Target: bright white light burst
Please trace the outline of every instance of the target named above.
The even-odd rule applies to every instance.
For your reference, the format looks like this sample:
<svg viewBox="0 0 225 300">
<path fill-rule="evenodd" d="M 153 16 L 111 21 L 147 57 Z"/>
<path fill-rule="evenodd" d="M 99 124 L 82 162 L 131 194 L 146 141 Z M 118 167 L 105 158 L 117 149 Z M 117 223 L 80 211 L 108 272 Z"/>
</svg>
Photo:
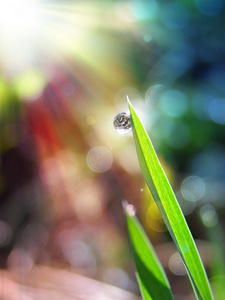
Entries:
<svg viewBox="0 0 225 300">
<path fill-rule="evenodd" d="M 39 12 L 40 7 L 38 2 L 34 0 L 8 0 L 1 3 L 0 18 L 1 31 L 4 33 L 16 35 L 31 34 L 40 21 L 40 17 Z"/>
<path fill-rule="evenodd" d="M 81 46 L 88 32 L 90 32 L 99 21 L 97 11 L 98 8 L 90 10 L 91 5 L 86 2 L 59 3 L 42 0 L 8 0 L 1 1 L 0 12 L 0 64 L 8 75 L 13 77 L 23 71 L 40 65 L 43 61 L 56 60 L 60 59 L 66 54 L 72 54 L 76 56 L 84 52 Z"/>
<path fill-rule="evenodd" d="M 96 0 L 78 1 L 64 0 L 60 1 L 40 0 L 0 0 L 0 64 L 2 73 L 7 77 L 15 79 L 21 75 L 24 71 L 28 72 L 34 70 L 45 72 L 48 78 L 51 66 L 58 63 L 71 69 L 70 60 L 78 61 L 89 68 L 102 73 L 105 68 L 101 67 L 101 63 L 105 66 L 105 61 L 110 61 L 113 53 L 118 51 L 114 51 L 115 44 L 108 34 L 103 34 L 109 30 L 113 32 L 116 30 L 127 32 L 128 28 L 133 29 L 127 25 L 126 21 L 120 19 L 117 15 L 117 6 L 112 2 Z"/>
<path fill-rule="evenodd" d="M 36 0 L 8 0 L 1 3 L 0 16 L 0 43 L 1 45 L 0 54 L 2 62 L 5 67 L 10 73 L 16 70 L 18 71 L 24 67 L 30 64 L 32 60 L 31 54 L 33 46 L 31 42 L 38 33 L 41 23 L 40 2 Z"/>
</svg>

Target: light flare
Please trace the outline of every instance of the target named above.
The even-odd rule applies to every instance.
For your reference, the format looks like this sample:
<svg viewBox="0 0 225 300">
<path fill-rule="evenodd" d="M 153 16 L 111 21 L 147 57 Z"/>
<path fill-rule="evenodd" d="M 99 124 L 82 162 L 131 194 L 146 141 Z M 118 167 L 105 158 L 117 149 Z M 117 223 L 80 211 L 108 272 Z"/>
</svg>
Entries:
<svg viewBox="0 0 225 300">
<path fill-rule="evenodd" d="M 31 34 L 34 29 L 39 25 L 40 19 L 40 3 L 35 0 L 19 0 L 21 1 L 13 0 L 9 0 L 2 3 L 1 2 L 0 19 L 1 28 L 3 32 L 7 31 L 7 35 L 13 34 L 14 35 L 18 35 Z"/>
<path fill-rule="evenodd" d="M 12 73 L 14 69 L 21 70 L 22 66 L 26 68 L 29 63 L 30 65 L 31 57 L 31 41 L 37 33 L 38 27 L 41 22 L 40 15 L 39 3 L 35 0 L 31 1 L 25 0 L 18 1 L 14 0 L 8 0 L 1 3 L 0 18 L 0 42 L 1 46 L 0 53 L 0 61 L 4 68 L 6 69 L 7 73 Z"/>
<path fill-rule="evenodd" d="M 0 63 L 9 75 L 14 75 L 30 68 L 39 66 L 49 60 L 58 61 L 66 54 L 74 57 L 80 57 L 79 53 L 84 53 L 83 43 L 88 37 L 88 33 L 96 27 L 100 19 L 96 11 L 91 11 L 87 4 L 82 3 L 66 4 L 56 4 L 41 0 L 9 0 L 1 3 L 0 18 L 0 42 L 1 46 L 0 53 Z"/>
<path fill-rule="evenodd" d="M 130 85 L 131 79 L 131 74 L 127 72 L 127 49 L 126 43 L 121 43 L 121 32 L 125 36 L 132 31 L 132 23 L 120 18 L 115 10 L 116 4 L 112 2 L 92 1 L 61 1 L 39 0 L 8 0 L 1 5 L 0 18 L 0 65 L 3 76 L 9 79 L 14 86 L 21 100 L 35 100 L 47 84 L 55 77 L 57 68 L 65 70 L 72 75 L 75 81 L 85 85 L 85 89 L 93 94 L 93 89 L 100 91 L 110 97 L 109 90 L 118 90 L 122 85 Z M 16 80 L 25 74 L 32 74 L 28 84 L 23 84 L 25 80 Z"/>
</svg>

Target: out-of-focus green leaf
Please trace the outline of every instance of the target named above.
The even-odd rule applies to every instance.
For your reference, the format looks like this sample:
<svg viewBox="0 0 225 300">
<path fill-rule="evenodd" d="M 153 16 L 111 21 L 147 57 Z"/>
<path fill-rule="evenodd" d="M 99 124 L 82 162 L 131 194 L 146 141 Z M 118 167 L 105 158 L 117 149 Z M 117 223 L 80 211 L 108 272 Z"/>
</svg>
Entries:
<svg viewBox="0 0 225 300">
<path fill-rule="evenodd" d="M 129 102 L 133 135 L 140 166 L 149 188 L 158 207 L 166 225 L 176 245 L 185 265 L 192 285 L 196 295 L 197 299 L 208 300 L 213 299 L 209 283 L 200 257 L 194 241 L 188 227 L 185 219 L 181 210 L 165 173 L 164 172 L 156 154 L 152 144 L 142 124 L 132 106 Z"/>
<path fill-rule="evenodd" d="M 208 239 L 210 243 L 210 273 L 211 277 L 210 279 L 212 287 L 215 297 L 215 299 L 220 300 L 225 300 L 225 290 L 224 286 L 225 280 L 225 244 L 224 231 L 219 221 L 219 217 L 218 216 L 215 208 L 211 205 L 208 204 L 203 206 L 200 210 L 200 214 L 203 225 L 204 224 L 206 232 L 208 236 Z"/>
<path fill-rule="evenodd" d="M 130 205 L 124 205 L 126 217 L 128 232 L 131 244 L 132 252 L 134 259 L 137 272 L 136 273 L 137 278 L 143 299 L 146 300 L 160 300 L 165 299 L 169 300 L 173 299 L 170 286 L 166 276 L 162 267 L 156 255 L 154 250 L 147 237 L 143 229 L 137 219 L 133 210 L 132 206 Z"/>
</svg>

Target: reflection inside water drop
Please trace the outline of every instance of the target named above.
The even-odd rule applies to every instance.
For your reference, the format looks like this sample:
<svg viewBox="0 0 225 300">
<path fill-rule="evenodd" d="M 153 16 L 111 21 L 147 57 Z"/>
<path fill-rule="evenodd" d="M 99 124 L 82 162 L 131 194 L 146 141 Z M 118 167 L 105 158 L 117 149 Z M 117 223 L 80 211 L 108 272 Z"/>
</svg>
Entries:
<svg viewBox="0 0 225 300">
<path fill-rule="evenodd" d="M 118 133 L 123 134 L 125 134 L 131 131 L 132 128 L 131 125 L 130 115 L 129 112 L 120 112 L 120 113 L 116 115 L 113 122 L 114 126 L 114 127 Z"/>
</svg>

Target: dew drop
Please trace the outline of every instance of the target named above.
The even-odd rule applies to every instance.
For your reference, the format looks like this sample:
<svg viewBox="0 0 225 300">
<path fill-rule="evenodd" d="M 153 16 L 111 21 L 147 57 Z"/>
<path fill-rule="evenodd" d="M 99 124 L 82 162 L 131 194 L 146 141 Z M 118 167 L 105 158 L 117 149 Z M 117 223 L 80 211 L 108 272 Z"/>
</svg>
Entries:
<svg viewBox="0 0 225 300">
<path fill-rule="evenodd" d="M 131 121 L 129 112 L 120 112 L 120 113 L 116 115 L 113 122 L 114 126 L 114 127 L 119 134 L 125 134 L 131 131 L 132 127 L 131 126 Z"/>
</svg>

